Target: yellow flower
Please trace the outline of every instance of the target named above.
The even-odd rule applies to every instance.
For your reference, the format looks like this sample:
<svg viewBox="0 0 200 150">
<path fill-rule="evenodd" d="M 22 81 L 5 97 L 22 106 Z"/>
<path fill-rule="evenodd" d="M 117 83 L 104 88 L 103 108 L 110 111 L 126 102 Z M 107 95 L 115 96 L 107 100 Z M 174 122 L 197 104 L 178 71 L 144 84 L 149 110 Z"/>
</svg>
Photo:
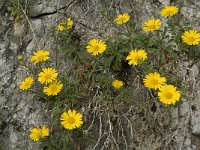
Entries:
<svg viewBox="0 0 200 150">
<path fill-rule="evenodd" d="M 83 123 L 82 118 L 82 114 L 78 113 L 77 114 L 75 110 L 68 110 L 68 112 L 64 112 L 61 116 L 60 118 L 61 122 L 61 125 L 65 128 L 71 130 L 76 129 L 74 128 L 79 128 Z"/>
<path fill-rule="evenodd" d="M 54 81 L 48 85 L 48 86 L 43 88 L 43 92 L 47 95 L 50 96 L 54 96 L 58 94 L 61 90 L 63 86 L 63 84 L 59 81 L 56 80 Z"/>
<path fill-rule="evenodd" d="M 30 136 L 29 134 L 30 139 L 32 139 L 34 141 L 39 141 L 39 140 L 48 136 L 49 136 L 49 129 L 45 126 L 43 126 L 42 129 L 37 127 L 33 128 L 31 131 Z"/>
<path fill-rule="evenodd" d="M 160 13 L 162 14 L 160 15 L 164 17 L 168 17 L 171 16 L 169 17 L 173 16 L 178 13 L 178 9 L 177 6 L 166 6 L 166 7 L 162 9 Z"/>
<path fill-rule="evenodd" d="M 32 139 L 34 141 L 38 141 L 40 139 L 41 133 L 39 128 L 37 127 L 36 127 L 32 129 L 30 135 L 29 134 L 30 139 Z"/>
<path fill-rule="evenodd" d="M 73 20 L 70 18 L 68 18 L 67 21 L 67 29 L 70 30 L 73 26 Z"/>
<path fill-rule="evenodd" d="M 21 83 L 19 87 L 19 89 L 24 90 L 28 90 L 32 85 L 34 81 L 35 80 L 31 77 L 28 77 L 24 79 Z"/>
<path fill-rule="evenodd" d="M 139 62 L 140 64 L 140 62 L 145 60 L 147 57 L 147 52 L 146 54 L 145 50 L 142 49 L 138 50 L 134 49 L 136 50 L 131 50 L 129 53 L 129 54 L 126 59 L 127 60 L 129 60 L 128 64 L 131 65 L 138 65 Z"/>
<path fill-rule="evenodd" d="M 33 61 L 35 65 L 36 64 L 39 62 L 45 61 L 49 59 L 49 51 L 44 50 L 40 50 L 36 52 L 34 52 L 34 54 L 31 59 L 32 63 Z"/>
<path fill-rule="evenodd" d="M 165 84 L 166 80 L 166 79 L 165 77 L 161 77 L 159 73 L 155 72 L 153 73 L 151 73 L 147 74 L 143 80 L 145 87 L 156 90 L 160 88 L 161 86 Z"/>
<path fill-rule="evenodd" d="M 51 67 L 47 68 L 44 68 L 43 67 L 42 72 L 41 71 L 38 75 L 38 80 L 41 84 L 46 83 L 46 84 L 49 83 L 53 82 L 57 77 L 58 75 L 57 70 L 56 70 L 53 68 L 49 68 Z"/>
<path fill-rule="evenodd" d="M 106 46 L 105 42 L 101 41 L 103 40 L 94 39 L 92 41 L 91 39 L 88 43 L 88 44 L 86 48 L 88 52 L 95 56 L 99 54 L 101 54 L 105 51 L 107 46 Z"/>
<path fill-rule="evenodd" d="M 17 57 L 18 61 L 22 61 L 24 58 L 24 56 L 22 55 L 20 55 Z"/>
<path fill-rule="evenodd" d="M 185 31 L 182 36 L 182 38 L 183 42 L 184 42 L 188 45 L 198 45 L 200 41 L 200 33 L 195 30 L 188 30 L 190 31 Z"/>
<path fill-rule="evenodd" d="M 43 138 L 49 136 L 49 129 L 44 125 L 41 130 L 41 136 L 40 134 L 41 138 Z"/>
<path fill-rule="evenodd" d="M 159 30 L 162 22 L 161 21 L 160 19 L 155 19 L 157 20 L 154 19 L 150 19 L 152 20 L 149 20 L 145 22 L 144 22 L 143 26 L 143 30 L 147 32 L 151 32 L 157 30 Z"/>
<path fill-rule="evenodd" d="M 159 99 L 162 103 L 167 104 L 173 104 L 173 105 L 178 101 L 179 101 L 181 96 L 180 91 L 178 91 L 175 89 L 177 88 L 172 85 L 166 85 L 161 87 L 160 88 L 160 92 L 158 92 Z"/>
<path fill-rule="evenodd" d="M 114 21 L 118 24 L 120 24 L 120 25 L 129 21 L 130 19 L 130 15 L 127 13 L 123 13 L 125 14 L 119 14 Z"/>
<path fill-rule="evenodd" d="M 119 89 L 123 86 L 123 82 L 119 80 L 114 80 L 112 84 L 112 85 L 115 89 Z"/>
<path fill-rule="evenodd" d="M 61 23 L 59 23 L 58 27 L 57 25 L 57 30 L 60 31 L 66 30 L 65 29 L 65 24 Z"/>
</svg>

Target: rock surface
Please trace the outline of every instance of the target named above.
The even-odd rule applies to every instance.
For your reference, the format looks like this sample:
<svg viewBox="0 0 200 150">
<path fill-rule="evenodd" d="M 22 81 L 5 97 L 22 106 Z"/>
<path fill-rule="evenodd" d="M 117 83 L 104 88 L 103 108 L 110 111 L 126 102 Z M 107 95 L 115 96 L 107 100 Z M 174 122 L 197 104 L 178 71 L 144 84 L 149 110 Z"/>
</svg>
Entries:
<svg viewBox="0 0 200 150">
<path fill-rule="evenodd" d="M 47 113 L 45 110 L 45 103 L 34 99 L 34 95 L 30 92 L 26 94 L 18 90 L 18 85 L 26 75 L 26 69 L 20 65 L 16 57 L 23 54 L 29 56 L 35 51 L 39 49 L 45 49 L 54 50 L 55 44 L 49 34 L 51 27 L 57 25 L 59 21 L 67 17 L 71 17 L 75 23 L 75 28 L 81 36 L 82 40 L 87 42 L 90 38 L 99 37 L 104 38 L 109 35 L 114 37 L 116 30 L 101 13 L 102 9 L 106 7 L 112 10 L 114 16 L 120 12 L 127 12 L 132 14 L 135 20 L 140 24 L 146 19 L 154 17 L 158 17 L 159 9 L 169 4 L 169 0 L 150 1 L 146 0 L 133 0 L 123 1 L 117 0 L 108 2 L 104 0 L 89 0 L 85 1 L 75 0 L 68 1 L 64 0 L 39 0 L 31 1 L 28 11 L 29 19 L 25 18 L 19 21 L 11 21 L 6 8 L 1 7 L 5 4 L 5 0 L 0 0 L 0 10 L 2 9 L 0 16 L 0 92 L 0 141 L 1 139 L 0 148 L 7 150 L 39 150 L 38 144 L 33 143 L 28 137 L 30 130 L 33 126 L 39 126 L 43 124 L 48 124 Z M 200 88 L 200 76 L 199 72 L 200 62 L 182 62 L 179 66 L 179 71 L 186 83 L 191 87 L 191 92 L 187 97 L 182 99 L 182 102 L 179 107 L 172 109 L 169 119 L 167 115 L 162 118 L 156 117 L 163 120 L 152 120 L 147 118 L 146 122 L 154 121 L 160 127 L 165 128 L 166 125 L 173 129 L 171 133 L 156 131 L 152 126 L 150 129 L 145 127 L 143 122 L 139 122 L 141 117 L 139 116 L 132 119 L 133 126 L 136 127 L 134 134 L 135 139 L 133 147 L 140 149 L 163 149 L 196 150 L 200 149 Z M 199 29 L 200 19 L 200 3 L 198 0 L 189 2 L 185 0 L 184 6 L 182 10 L 184 14 L 190 21 L 196 29 Z M 160 111 L 153 114 L 159 116 Z M 143 135 L 145 130 L 148 135 Z M 158 138 L 157 135 L 163 135 Z M 67 66 L 65 68 L 71 68 Z"/>
</svg>

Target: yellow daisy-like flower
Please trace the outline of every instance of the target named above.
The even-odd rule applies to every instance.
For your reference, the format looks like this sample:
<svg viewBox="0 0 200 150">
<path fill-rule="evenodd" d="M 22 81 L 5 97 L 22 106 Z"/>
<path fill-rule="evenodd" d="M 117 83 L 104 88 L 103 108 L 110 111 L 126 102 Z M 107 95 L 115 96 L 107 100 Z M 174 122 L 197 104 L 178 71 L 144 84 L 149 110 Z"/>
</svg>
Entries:
<svg viewBox="0 0 200 150">
<path fill-rule="evenodd" d="M 179 101 L 181 96 L 180 91 L 178 91 L 175 89 L 177 88 L 172 85 L 166 85 L 161 87 L 160 88 L 160 92 L 158 92 L 159 99 L 162 103 L 167 104 L 173 104 L 173 105 L 178 101 Z"/>
<path fill-rule="evenodd" d="M 56 69 L 52 68 L 48 67 L 50 68 L 44 68 L 43 67 L 42 72 L 41 71 L 38 75 L 38 81 L 42 84 L 46 83 L 47 84 L 52 82 L 57 78 L 58 74 Z"/>
<path fill-rule="evenodd" d="M 126 60 L 130 61 L 127 63 L 130 65 L 138 65 L 140 62 L 145 60 L 146 58 L 147 60 L 147 52 L 146 54 L 145 50 L 141 49 L 139 50 L 131 50 L 129 53 L 129 54 L 126 59 Z"/>
<path fill-rule="evenodd" d="M 102 40 L 94 39 L 92 41 L 91 39 L 88 43 L 88 44 L 86 48 L 88 52 L 95 56 L 99 54 L 102 54 L 106 49 L 107 45 Z"/>
<path fill-rule="evenodd" d="M 125 14 L 119 14 L 114 21 L 118 24 L 120 24 L 120 25 L 129 21 L 130 19 L 130 15 L 127 13 L 123 13 Z"/>
<path fill-rule="evenodd" d="M 166 79 L 165 77 L 161 77 L 159 73 L 155 72 L 153 73 L 151 73 L 147 74 L 143 80 L 145 87 L 156 90 L 160 88 L 161 86 L 165 84 L 166 80 Z"/>
<path fill-rule="evenodd" d="M 43 88 L 43 92 L 47 95 L 50 96 L 54 96 L 58 94 L 61 90 L 63 86 L 63 84 L 59 81 L 56 80 L 54 81 L 48 85 L 48 86 Z"/>
<path fill-rule="evenodd" d="M 182 36 L 182 38 L 183 42 L 184 42 L 188 45 L 198 45 L 200 41 L 200 33 L 195 30 L 188 30 L 190 31 L 185 31 Z"/>
<path fill-rule="evenodd" d="M 41 135 L 41 130 L 40 132 L 41 129 L 37 127 L 36 127 L 32 129 L 30 135 L 29 134 L 30 139 L 32 139 L 34 141 L 38 141 L 39 140 Z"/>
<path fill-rule="evenodd" d="M 178 13 L 178 9 L 177 6 L 166 6 L 166 7 L 162 9 L 160 13 L 162 14 L 160 15 L 164 17 L 168 17 L 171 16 L 169 17 L 173 16 Z"/>
<path fill-rule="evenodd" d="M 70 18 L 68 18 L 67 21 L 67 29 L 70 30 L 73 26 L 73 20 Z"/>
<path fill-rule="evenodd" d="M 119 80 L 114 80 L 112 84 L 112 85 L 115 89 L 119 89 L 123 86 L 123 82 Z"/>
<path fill-rule="evenodd" d="M 63 31 L 67 28 L 65 28 L 65 24 L 63 23 L 59 23 L 58 27 L 57 25 L 57 30 L 59 31 Z"/>
<path fill-rule="evenodd" d="M 28 90 L 32 85 L 34 81 L 35 80 L 31 77 L 28 77 L 24 79 L 21 83 L 19 87 L 19 89 L 24 90 Z"/>
<path fill-rule="evenodd" d="M 46 127 L 45 125 L 41 128 L 36 127 L 32 129 L 30 135 L 29 134 L 30 139 L 32 139 L 34 141 L 39 141 L 39 140 L 48 136 L 49 136 L 49 131 L 48 127 Z"/>
<path fill-rule="evenodd" d="M 36 52 L 34 52 L 34 54 L 31 59 L 32 63 L 33 61 L 35 65 L 36 64 L 39 62 L 45 61 L 49 59 L 49 51 L 44 50 L 40 50 Z"/>
<path fill-rule="evenodd" d="M 152 20 L 149 20 L 145 22 L 144 22 L 143 26 L 143 30 L 146 32 L 151 32 L 157 30 L 159 30 L 162 23 L 160 19 L 155 19 L 157 20 L 153 19 L 150 19 Z"/>
<path fill-rule="evenodd" d="M 48 127 L 47 127 L 44 125 L 41 130 L 41 136 L 40 134 L 41 138 L 43 138 L 49 136 L 49 131 Z"/>
<path fill-rule="evenodd" d="M 81 127 L 82 123 L 83 125 L 82 116 L 83 118 L 82 114 L 78 113 L 77 114 L 75 110 L 68 110 L 68 112 L 64 112 L 61 116 L 60 118 L 61 122 L 61 125 L 65 128 L 70 130 L 74 130 L 73 129 Z"/>
</svg>

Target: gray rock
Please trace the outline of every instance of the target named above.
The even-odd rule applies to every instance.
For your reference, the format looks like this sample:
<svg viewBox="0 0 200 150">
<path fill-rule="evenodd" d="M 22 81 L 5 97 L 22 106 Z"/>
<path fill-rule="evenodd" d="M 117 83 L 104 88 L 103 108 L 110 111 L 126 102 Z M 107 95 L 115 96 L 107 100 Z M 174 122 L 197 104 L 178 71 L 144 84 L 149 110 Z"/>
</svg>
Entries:
<svg viewBox="0 0 200 150">
<path fill-rule="evenodd" d="M 200 115 L 197 111 L 195 115 L 194 113 L 191 118 L 191 125 L 192 133 L 196 135 L 200 135 Z"/>
<path fill-rule="evenodd" d="M 193 80 L 198 74 L 199 76 L 199 69 L 195 63 L 192 67 L 192 68 L 189 69 L 189 75 L 191 80 Z"/>
<path fill-rule="evenodd" d="M 14 35 L 18 36 L 22 35 L 25 31 L 25 24 L 21 22 L 16 22 L 14 25 Z"/>
<path fill-rule="evenodd" d="M 5 3 L 5 0 L 1 0 L 0 3 L 0 11 Z"/>
<path fill-rule="evenodd" d="M 58 10 L 64 7 L 66 7 L 74 1 L 74 0 L 69 1 L 63 0 L 50 0 L 52 1 L 46 0 L 42 0 L 42 2 L 39 0 L 35 0 L 37 1 L 34 1 L 30 7 L 29 12 L 29 16 L 31 17 L 35 17 L 40 15 L 43 14 L 56 12 Z"/>
</svg>

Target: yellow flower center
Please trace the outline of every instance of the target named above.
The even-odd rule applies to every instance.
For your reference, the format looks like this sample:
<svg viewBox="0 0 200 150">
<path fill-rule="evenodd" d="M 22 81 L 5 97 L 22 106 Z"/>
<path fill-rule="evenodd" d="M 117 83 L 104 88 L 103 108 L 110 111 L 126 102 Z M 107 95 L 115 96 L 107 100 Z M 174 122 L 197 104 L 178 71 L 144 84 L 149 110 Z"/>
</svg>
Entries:
<svg viewBox="0 0 200 150">
<path fill-rule="evenodd" d="M 41 54 L 42 55 L 38 55 L 38 59 L 41 60 L 45 57 L 45 56 Z"/>
<path fill-rule="evenodd" d="M 75 118 L 70 116 L 67 118 L 67 122 L 70 124 L 74 124 L 75 122 Z"/>
<path fill-rule="evenodd" d="M 153 85 L 157 85 L 158 84 L 158 80 L 156 79 L 154 79 L 151 81 Z"/>
<path fill-rule="evenodd" d="M 52 91 L 57 91 L 58 89 L 56 85 L 53 85 L 51 88 Z"/>
<path fill-rule="evenodd" d="M 121 22 L 122 22 L 127 18 L 123 16 L 119 19 Z"/>
<path fill-rule="evenodd" d="M 173 96 L 173 94 L 169 92 L 168 92 L 165 94 L 166 98 L 171 99 Z"/>
<path fill-rule="evenodd" d="M 94 51 L 99 51 L 100 47 L 98 45 L 94 45 L 93 48 Z"/>
<path fill-rule="evenodd" d="M 195 41 L 195 37 L 191 36 L 192 37 L 188 37 L 188 40 L 191 42 Z"/>
<path fill-rule="evenodd" d="M 155 24 L 153 23 L 151 24 L 149 24 L 149 28 L 151 29 L 155 29 Z"/>
<path fill-rule="evenodd" d="M 46 74 L 45 77 L 45 79 L 51 79 L 52 78 L 52 74 Z"/>
<path fill-rule="evenodd" d="M 172 14 L 174 12 L 172 10 L 168 10 L 167 13 L 168 14 Z"/>
<path fill-rule="evenodd" d="M 134 59 L 137 61 L 138 61 L 142 58 L 137 54 Z"/>
</svg>

